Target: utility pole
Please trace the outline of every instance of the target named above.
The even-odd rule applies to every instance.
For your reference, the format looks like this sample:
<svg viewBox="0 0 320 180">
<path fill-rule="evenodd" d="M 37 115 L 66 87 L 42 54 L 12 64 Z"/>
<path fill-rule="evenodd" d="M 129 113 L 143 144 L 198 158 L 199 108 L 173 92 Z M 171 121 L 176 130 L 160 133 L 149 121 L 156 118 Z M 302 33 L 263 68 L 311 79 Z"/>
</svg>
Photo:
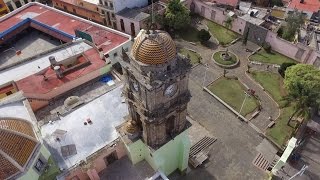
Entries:
<svg viewBox="0 0 320 180">
<path fill-rule="evenodd" d="M 303 166 L 300 171 L 299 171 L 287 180 L 291 180 L 299 175 L 300 176 L 302 176 L 305 171 L 309 166 L 307 165 L 303 165 Z"/>
<path fill-rule="evenodd" d="M 245 97 L 243 102 L 239 111 L 239 113 L 237 117 L 238 119 L 240 115 L 243 108 L 245 102 L 248 96 L 250 96 L 246 91 L 245 93 Z"/>
</svg>

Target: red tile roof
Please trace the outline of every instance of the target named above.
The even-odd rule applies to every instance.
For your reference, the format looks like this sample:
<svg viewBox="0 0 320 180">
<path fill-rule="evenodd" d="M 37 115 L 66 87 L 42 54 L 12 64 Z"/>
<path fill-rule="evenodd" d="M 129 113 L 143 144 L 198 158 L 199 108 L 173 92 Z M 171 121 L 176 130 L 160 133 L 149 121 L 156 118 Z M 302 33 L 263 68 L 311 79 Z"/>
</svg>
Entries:
<svg viewBox="0 0 320 180">
<path fill-rule="evenodd" d="M 93 38 L 94 42 L 98 48 L 102 48 L 104 53 L 106 53 L 112 49 L 124 43 L 129 40 L 129 36 L 123 34 L 119 32 L 115 34 L 115 31 L 97 24 L 89 22 L 83 19 L 64 12 L 59 10 L 35 3 L 28 3 L 26 8 L 18 9 L 13 12 L 13 15 L 8 15 L 0 19 L 0 33 L 15 25 L 20 22 L 26 18 L 32 19 L 61 31 L 62 31 L 71 35 L 75 35 L 75 30 L 80 28 L 81 29 L 86 29 L 86 32 L 90 34 Z"/>
<path fill-rule="evenodd" d="M 301 11 L 313 12 L 317 12 L 320 8 L 320 1 L 318 0 L 304 0 L 304 3 L 300 3 L 300 0 L 292 0 L 288 7 L 293 9 L 297 9 Z"/>
</svg>

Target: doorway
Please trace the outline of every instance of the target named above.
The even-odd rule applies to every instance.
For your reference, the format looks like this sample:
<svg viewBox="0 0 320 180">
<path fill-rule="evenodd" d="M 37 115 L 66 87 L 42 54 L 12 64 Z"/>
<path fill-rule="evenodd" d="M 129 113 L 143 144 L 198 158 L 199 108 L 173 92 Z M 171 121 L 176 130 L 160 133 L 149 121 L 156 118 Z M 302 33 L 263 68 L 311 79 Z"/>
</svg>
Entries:
<svg viewBox="0 0 320 180">
<path fill-rule="evenodd" d="M 118 160 L 117 154 L 116 151 L 113 151 L 112 153 L 105 157 L 104 156 L 104 160 L 106 165 L 107 166 L 113 163 L 117 160 Z"/>
</svg>

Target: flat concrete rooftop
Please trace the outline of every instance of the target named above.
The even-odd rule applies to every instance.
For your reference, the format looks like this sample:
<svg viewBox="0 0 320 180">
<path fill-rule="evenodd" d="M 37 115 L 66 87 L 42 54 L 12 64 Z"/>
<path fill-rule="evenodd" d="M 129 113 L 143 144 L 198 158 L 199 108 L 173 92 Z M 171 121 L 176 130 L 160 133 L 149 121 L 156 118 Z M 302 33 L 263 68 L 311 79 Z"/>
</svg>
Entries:
<svg viewBox="0 0 320 180">
<path fill-rule="evenodd" d="M 15 42 L 9 47 L 5 48 L 1 48 L 4 50 L 0 51 L 0 67 L 3 67 L 23 60 L 46 51 L 58 46 L 62 43 L 58 40 L 49 36 L 47 36 L 39 31 L 35 30 L 33 30 L 29 33 L 25 34 L 21 37 L 17 38 Z M 21 54 L 19 55 L 16 54 L 16 51 L 21 51 Z"/>
<path fill-rule="evenodd" d="M 56 121 L 52 124 L 49 123 L 41 127 L 41 132 L 44 142 L 53 156 L 59 167 L 64 168 L 69 168 L 83 160 L 90 155 L 113 141 L 118 137 L 115 127 L 121 124 L 124 116 L 128 115 L 127 105 L 122 102 L 121 91 L 122 93 L 122 86 L 120 86 L 105 94 L 65 116 L 60 116 L 60 120 Z M 61 147 L 75 143 L 77 154 L 64 158 L 61 152 Z M 56 141 L 56 137 L 52 134 L 57 130 L 62 130 L 67 132 L 60 139 L 60 141 Z M 90 117 L 92 124 L 84 125 L 84 122 Z"/>
<path fill-rule="evenodd" d="M 106 169 L 99 173 L 101 180 L 145 180 L 148 178 L 153 176 L 155 172 L 154 171 L 148 163 L 144 160 L 134 165 L 132 163 L 129 158 L 126 156 L 116 161 L 107 167 Z"/>
</svg>

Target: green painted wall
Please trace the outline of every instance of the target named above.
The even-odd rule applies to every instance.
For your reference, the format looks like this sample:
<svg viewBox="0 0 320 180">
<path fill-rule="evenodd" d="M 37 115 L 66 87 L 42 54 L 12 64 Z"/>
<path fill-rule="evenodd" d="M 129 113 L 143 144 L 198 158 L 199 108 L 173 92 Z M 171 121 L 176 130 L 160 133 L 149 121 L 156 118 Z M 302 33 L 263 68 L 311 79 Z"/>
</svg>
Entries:
<svg viewBox="0 0 320 180">
<path fill-rule="evenodd" d="M 112 65 L 110 64 L 109 64 L 105 66 L 100 69 L 100 74 L 103 75 L 109 73 L 111 70 Z"/>
<path fill-rule="evenodd" d="M 159 169 L 167 175 L 171 174 L 171 173 L 177 169 L 183 171 L 187 168 L 188 164 L 188 158 L 191 145 L 187 132 L 188 131 L 184 131 L 177 136 L 172 140 L 167 143 L 160 148 L 153 152 L 140 140 L 139 140 L 134 143 L 130 144 L 127 148 L 128 154 L 133 164 L 135 164 L 145 159 L 155 171 Z"/>
<path fill-rule="evenodd" d="M 38 153 L 37 158 L 35 158 L 33 163 L 32 164 L 29 168 L 29 170 L 21 177 L 17 179 L 20 180 L 37 180 L 39 178 L 39 174 L 35 171 L 34 166 L 37 161 L 36 161 L 38 158 L 40 154 L 41 153 L 43 157 L 47 160 L 48 160 L 50 156 L 50 152 L 41 144 L 40 151 L 40 153 Z"/>
</svg>

